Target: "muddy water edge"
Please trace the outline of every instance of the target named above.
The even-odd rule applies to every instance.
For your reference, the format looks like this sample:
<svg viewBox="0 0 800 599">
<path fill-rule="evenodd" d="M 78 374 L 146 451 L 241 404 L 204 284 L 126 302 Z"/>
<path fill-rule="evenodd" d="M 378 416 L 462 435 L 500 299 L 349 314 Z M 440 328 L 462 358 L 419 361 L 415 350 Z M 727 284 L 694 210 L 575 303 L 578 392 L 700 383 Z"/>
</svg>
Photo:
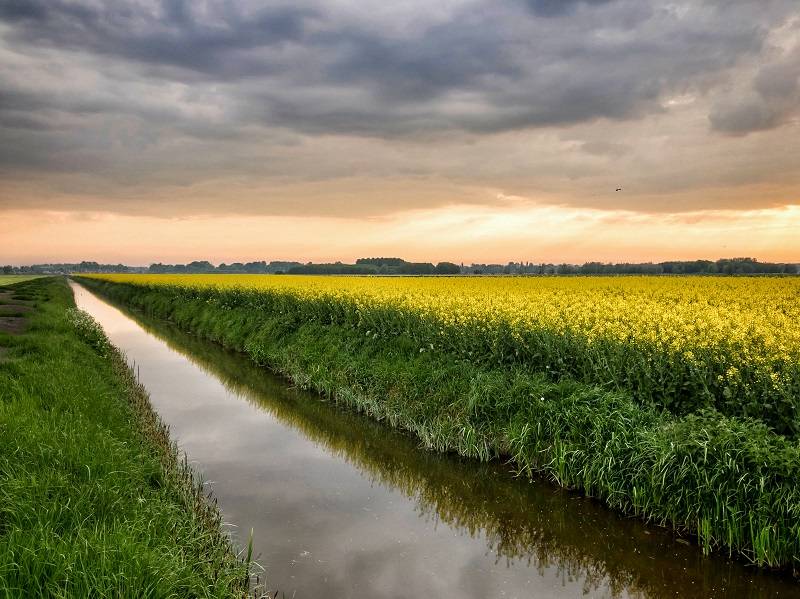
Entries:
<svg viewBox="0 0 800 599">
<path fill-rule="evenodd" d="M 210 483 L 241 547 L 253 529 L 255 554 L 266 570 L 269 587 L 296 598 L 429 598 L 716 597 L 800 597 L 800 583 L 789 574 L 768 572 L 719 556 L 706 557 L 665 530 L 614 514 L 592 500 L 557 488 L 546 481 L 517 478 L 505 464 L 484 464 L 421 450 L 412 438 L 295 389 L 242 356 L 178 330 L 173 325 L 112 305 L 71 281 L 78 307 L 90 313 L 137 369 L 157 411 L 170 426 L 173 437 Z"/>
</svg>

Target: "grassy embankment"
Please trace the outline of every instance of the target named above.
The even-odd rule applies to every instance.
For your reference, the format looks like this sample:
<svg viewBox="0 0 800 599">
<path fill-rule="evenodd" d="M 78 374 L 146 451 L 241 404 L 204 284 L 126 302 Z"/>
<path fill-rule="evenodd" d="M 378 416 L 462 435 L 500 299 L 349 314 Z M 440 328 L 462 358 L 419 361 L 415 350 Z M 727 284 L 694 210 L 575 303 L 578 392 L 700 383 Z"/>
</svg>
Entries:
<svg viewBox="0 0 800 599">
<path fill-rule="evenodd" d="M 362 314 L 342 303 L 298 297 L 263 289 L 247 293 L 236 290 L 195 289 L 179 286 L 146 286 L 82 279 L 91 288 L 151 314 L 174 321 L 179 327 L 247 353 L 257 362 L 287 375 L 295 382 L 417 435 L 427 447 L 483 459 L 510 457 L 523 473 L 542 472 L 566 487 L 577 488 L 616 509 L 696 535 L 705 551 L 719 549 L 741 555 L 761 565 L 795 567 L 800 563 L 800 449 L 796 437 L 778 435 L 757 419 L 725 415 L 709 406 L 681 416 L 637 400 L 631 392 L 602 388 L 563 374 L 557 379 L 519 364 L 497 364 L 444 351 L 420 351 L 412 315 L 382 314 L 388 323 L 396 316 L 407 329 L 394 335 L 378 334 L 373 322 L 365 335 Z M 420 317 L 419 329 L 429 327 Z"/>
<path fill-rule="evenodd" d="M 110 345 L 100 328 L 89 316 L 75 309 L 71 293 L 63 278 L 43 278 L 0 288 L 0 302 L 24 317 L 24 322 L 6 327 L 0 317 L 0 409 L 0 597 L 242 597 L 246 592 L 247 566 L 235 557 L 228 536 L 222 532 L 219 513 L 171 442 L 166 428 L 151 409 L 145 390 L 139 386 L 118 351 Z"/>
<path fill-rule="evenodd" d="M 0 275 L 0 286 L 4 286 L 11 285 L 33 279 L 38 278 L 43 275 Z"/>
</svg>

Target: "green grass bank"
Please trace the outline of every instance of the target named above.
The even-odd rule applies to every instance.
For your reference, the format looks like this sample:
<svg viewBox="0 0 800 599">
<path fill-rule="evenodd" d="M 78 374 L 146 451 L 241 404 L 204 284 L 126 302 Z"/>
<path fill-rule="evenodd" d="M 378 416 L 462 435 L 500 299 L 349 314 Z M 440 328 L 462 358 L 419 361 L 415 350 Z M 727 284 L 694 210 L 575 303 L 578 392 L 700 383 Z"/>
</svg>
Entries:
<svg viewBox="0 0 800 599">
<path fill-rule="evenodd" d="M 240 299 L 249 295 L 163 286 L 144 286 L 80 279 L 83 284 L 107 297 L 177 324 L 180 328 L 248 354 L 254 361 L 286 375 L 297 384 L 416 435 L 427 448 L 488 460 L 495 458 L 511 459 L 523 474 L 542 473 L 566 487 L 583 491 L 616 509 L 696 536 L 704 551 L 715 550 L 737 555 L 763 566 L 797 568 L 800 561 L 800 446 L 797 440 L 776 434 L 758 420 L 726 416 L 710 408 L 680 417 L 636 401 L 630 393 L 607 390 L 566 377 L 554 382 L 550 376 L 513 366 L 499 367 L 444 352 L 422 352 L 405 338 L 368 335 L 356 327 L 304 318 L 295 312 L 264 309 L 268 302 L 251 305 Z"/>
<path fill-rule="evenodd" d="M 25 325 L 0 331 L 0 501 L 0 597 L 241 597 L 247 593 L 248 566 L 235 556 L 229 537 L 222 531 L 220 514 L 169 438 L 167 429 L 153 411 L 143 387 L 139 386 L 118 351 L 110 344 L 98 325 L 86 314 L 75 309 L 72 294 L 63 278 L 40 278 L 0 288 L 3 303 L 24 306 Z"/>
<path fill-rule="evenodd" d="M 40 277 L 41 275 L 4 275 L 0 274 L 0 286 L 6 286 L 11 285 Z"/>
</svg>

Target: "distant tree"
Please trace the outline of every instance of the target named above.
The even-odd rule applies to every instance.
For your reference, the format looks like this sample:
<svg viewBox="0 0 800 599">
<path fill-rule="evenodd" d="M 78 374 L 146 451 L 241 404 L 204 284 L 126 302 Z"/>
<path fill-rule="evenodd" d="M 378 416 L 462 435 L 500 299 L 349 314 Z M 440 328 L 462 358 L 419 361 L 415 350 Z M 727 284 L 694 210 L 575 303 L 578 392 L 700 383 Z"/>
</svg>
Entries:
<svg viewBox="0 0 800 599">
<path fill-rule="evenodd" d="M 572 265 L 564 263 L 556 266 L 554 270 L 555 274 L 562 275 L 566 275 L 577 274 L 579 267 Z"/>
<path fill-rule="evenodd" d="M 283 274 L 287 272 L 290 268 L 302 265 L 298 262 L 286 261 L 271 261 L 267 266 L 266 272 L 279 273 Z"/>
<path fill-rule="evenodd" d="M 154 263 L 149 266 L 148 271 L 149 273 L 158 274 L 162 274 L 168 272 L 169 265 L 167 265 L 160 263 Z"/>
<path fill-rule="evenodd" d="M 12 266 L 10 265 L 6 265 L 2 267 L 2 273 L 8 275 L 13 274 L 14 270 Z"/>
<path fill-rule="evenodd" d="M 267 273 L 267 265 L 265 261 L 258 261 L 256 262 L 249 262 L 244 265 L 244 271 L 248 273 L 254 274 Z"/>
<path fill-rule="evenodd" d="M 589 274 L 594 275 L 603 273 L 603 264 L 599 262 L 587 262 L 576 270 L 581 274 Z"/>
<path fill-rule="evenodd" d="M 406 262 L 399 267 L 400 272 L 401 274 L 420 275 L 427 275 L 434 274 L 435 268 L 432 263 L 410 263 Z"/>
<path fill-rule="evenodd" d="M 436 266 L 434 270 L 435 274 L 446 275 L 453 275 L 460 274 L 460 267 L 454 263 L 448 262 L 439 262 Z"/>
<path fill-rule="evenodd" d="M 215 271 L 215 267 L 209 262 L 204 260 L 205 261 L 193 261 L 184 267 L 185 272 L 192 273 L 210 273 Z"/>
<path fill-rule="evenodd" d="M 101 272 L 100 266 L 97 262 L 93 261 L 83 261 L 76 266 L 75 270 L 79 272 Z"/>
<path fill-rule="evenodd" d="M 361 275 L 378 274 L 378 267 L 368 264 L 355 265 L 351 264 L 319 264 L 307 263 L 309 264 L 294 266 L 288 269 L 287 274 L 310 274 L 331 275 L 338 274 Z"/>
<path fill-rule="evenodd" d="M 232 272 L 237 273 L 241 273 L 245 272 L 245 268 L 243 263 L 239 262 L 235 262 L 228 266 L 229 271 Z"/>
<path fill-rule="evenodd" d="M 356 265 L 373 265 L 379 267 L 383 266 L 394 267 L 399 267 L 406 263 L 404 259 L 393 257 L 378 257 L 374 258 L 360 258 L 356 260 Z"/>
</svg>

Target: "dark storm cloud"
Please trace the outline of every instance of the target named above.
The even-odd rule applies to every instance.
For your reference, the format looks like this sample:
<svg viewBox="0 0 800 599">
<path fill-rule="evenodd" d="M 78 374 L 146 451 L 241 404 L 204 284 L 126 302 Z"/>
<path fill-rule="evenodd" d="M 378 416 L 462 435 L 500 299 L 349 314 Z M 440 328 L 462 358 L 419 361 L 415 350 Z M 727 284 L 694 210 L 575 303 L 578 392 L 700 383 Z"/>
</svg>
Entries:
<svg viewBox="0 0 800 599">
<path fill-rule="evenodd" d="M 622 120 L 660 109 L 658 101 L 663 93 L 728 67 L 744 53 L 758 50 L 767 29 L 753 10 L 705 9 L 688 19 L 644 2 L 532 0 L 520 12 L 511 4 L 473 2 L 456 9 L 445 22 L 423 23 L 399 36 L 388 24 L 363 22 L 314 4 L 256 7 L 226 2 L 199 4 L 178 0 L 167 0 L 158 5 L 123 3 L 82 4 L 60 0 L 34 0 L 3 3 L 0 14 L 10 27 L 7 37 L 15 51 L 44 46 L 126 61 L 152 68 L 138 75 L 190 83 L 197 77 L 244 86 L 242 90 L 231 89 L 232 103 L 244 104 L 244 118 L 259 114 L 266 124 L 337 133 L 396 134 L 421 127 L 436 129 L 458 128 L 480 132 L 575 123 L 603 117 Z M 557 21 L 537 19 L 537 15 L 566 17 Z M 344 86 L 350 89 L 347 97 L 338 94 Z M 457 98 L 468 95 L 470 107 Z"/>
<path fill-rule="evenodd" d="M 539 16 L 549 17 L 560 16 L 571 13 L 580 5 L 603 5 L 614 0 L 527 0 L 526 3 L 533 13 Z"/>
<path fill-rule="evenodd" d="M 201 20 L 196 17 L 188 0 L 165 0 L 154 8 L 132 2 L 78 3 L 61 0 L 15 0 L 0 6 L 0 17 L 13 26 L 10 38 L 18 43 L 45 44 L 58 48 L 94 53 L 163 67 L 168 66 L 179 67 L 218 78 L 227 78 L 264 74 L 269 67 L 269 61 L 246 57 L 242 53 L 255 48 L 263 49 L 303 37 L 305 21 L 316 13 L 311 8 L 282 6 L 260 8 L 255 14 L 244 14 L 231 3 L 213 3 Z"/>
</svg>

